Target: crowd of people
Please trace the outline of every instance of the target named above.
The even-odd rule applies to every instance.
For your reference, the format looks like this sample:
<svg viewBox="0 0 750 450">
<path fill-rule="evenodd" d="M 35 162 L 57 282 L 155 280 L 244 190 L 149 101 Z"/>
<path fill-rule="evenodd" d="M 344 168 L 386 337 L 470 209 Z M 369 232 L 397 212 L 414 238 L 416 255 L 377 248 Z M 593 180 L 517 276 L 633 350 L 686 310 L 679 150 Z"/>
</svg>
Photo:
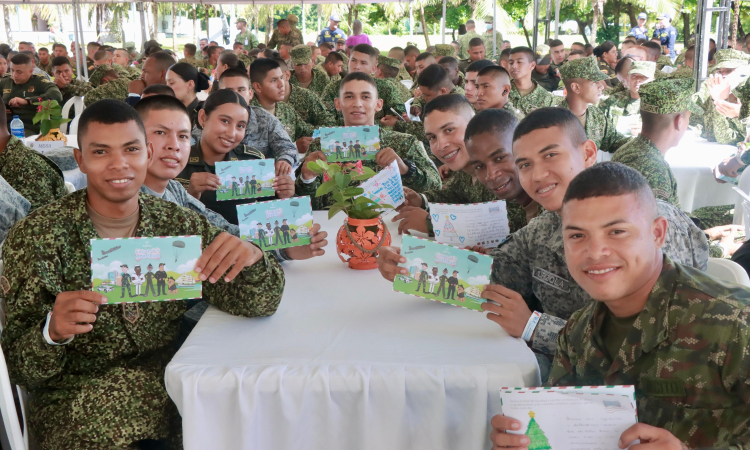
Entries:
<svg viewBox="0 0 750 450">
<path fill-rule="evenodd" d="M 693 45 L 676 54 L 670 16 L 662 15 L 650 41 L 644 13 L 620 47 L 609 41 L 595 46 L 551 40 L 535 48 L 509 46 L 488 16 L 481 34 L 472 19 L 458 41 L 421 50 L 414 44 L 383 50 L 374 47 L 355 21 L 353 36 L 345 37 L 334 14 L 316 42 L 303 43 L 294 14 L 279 21 L 268 44 L 259 43 L 242 18 L 237 20 L 238 35 L 231 50 L 204 39 L 176 54 L 149 40 L 139 54 L 127 42 L 121 49 L 89 42 L 85 54 L 56 43 L 51 51 L 23 41 L 16 51 L 0 43 L 0 81 L 3 91 L 0 121 L 0 230 L 3 270 L 0 280 L 7 318 L 1 337 L 11 379 L 30 391 L 29 429 L 43 449 L 100 448 L 162 449 L 182 447 L 180 418 L 163 385 L 165 367 L 209 304 L 231 314 L 252 317 L 272 315 L 280 303 L 285 285 L 284 265 L 324 255 L 329 238 L 317 223 L 310 231 L 312 244 L 267 252 L 240 238 L 236 206 L 251 200 L 217 201 L 216 161 L 274 159 L 276 199 L 310 195 L 314 210 L 324 210 L 335 202 L 331 195 L 315 196 L 324 179 L 307 165 L 326 158 L 314 133 L 321 126 L 379 126 L 381 147 L 375 159 L 361 162 L 377 172 L 395 162 L 402 177 L 406 201 L 394 217 L 400 233 L 432 233 L 429 202 L 460 204 L 505 200 L 511 235 L 496 248 L 472 248 L 494 258 L 491 280 L 482 293 L 486 316 L 511 336 L 524 339 L 535 354 L 546 386 L 636 385 L 639 424 L 622 433 L 618 447 L 665 449 L 696 448 L 743 448 L 750 445 L 750 291 L 706 275 L 708 256 L 744 255 L 729 206 L 682 212 L 676 180 L 663 155 L 679 144 L 690 125 L 706 139 L 739 147 L 716 171 L 734 178 L 750 163 L 744 121 L 750 114 L 750 85 L 745 81 L 750 57 L 743 49 L 711 49 L 711 76 L 695 94 Z M 204 285 L 203 300 L 112 305 L 91 289 L 90 238 L 201 235 L 204 249 L 195 269 Z M 78 118 L 76 164 L 87 177 L 87 187 L 68 194 L 59 167 L 9 132 L 9 119 L 18 114 L 29 136 L 40 132 L 33 119 L 39 100 L 65 100 L 83 95 L 86 107 Z M 527 448 L 529 437 L 505 432 L 521 428 L 518 422 L 498 415 L 490 422 L 492 448 Z M 379 273 L 387 280 L 406 273 L 399 247 L 381 247 L 378 258 Z M 617 118 L 633 115 L 643 119 L 629 137 L 617 131 Z M 612 154 L 612 162 L 596 163 L 599 150 Z M 76 68 L 87 67 L 88 81 Z"/>
</svg>

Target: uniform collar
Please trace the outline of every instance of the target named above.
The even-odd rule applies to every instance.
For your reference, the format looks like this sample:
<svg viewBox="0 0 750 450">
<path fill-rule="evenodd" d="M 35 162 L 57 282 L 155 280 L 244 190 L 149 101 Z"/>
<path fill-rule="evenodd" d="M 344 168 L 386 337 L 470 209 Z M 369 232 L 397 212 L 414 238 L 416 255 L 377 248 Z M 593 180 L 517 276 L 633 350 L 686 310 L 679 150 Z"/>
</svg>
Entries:
<svg viewBox="0 0 750 450">
<path fill-rule="evenodd" d="M 202 150 L 199 139 L 191 148 L 191 149 L 188 161 L 188 165 L 206 166 L 208 165 L 203 159 Z M 226 154 L 222 161 L 235 161 L 239 160 L 236 152 L 239 147 L 232 150 Z"/>
<path fill-rule="evenodd" d="M 203 103 L 196 97 L 187 107 L 188 111 L 191 112 L 195 111 L 198 109 L 200 109 L 199 106 L 200 103 Z"/>
<path fill-rule="evenodd" d="M 78 231 L 81 238 L 82 242 L 87 243 L 92 239 L 99 239 L 100 237 L 96 231 L 86 209 L 87 193 L 87 187 L 70 195 L 75 202 L 73 207 Z M 139 218 L 135 233 L 135 237 L 148 236 L 153 236 L 155 233 L 152 227 L 152 221 L 150 212 L 149 203 L 146 199 L 148 198 L 148 194 L 138 191 L 139 207 Z"/>
</svg>

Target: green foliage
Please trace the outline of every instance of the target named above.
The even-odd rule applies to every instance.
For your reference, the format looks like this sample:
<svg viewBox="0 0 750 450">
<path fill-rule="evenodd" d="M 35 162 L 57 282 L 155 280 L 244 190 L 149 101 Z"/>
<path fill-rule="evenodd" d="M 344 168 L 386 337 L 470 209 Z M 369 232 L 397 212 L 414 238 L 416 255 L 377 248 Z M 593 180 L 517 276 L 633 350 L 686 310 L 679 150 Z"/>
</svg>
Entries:
<svg viewBox="0 0 750 450">
<path fill-rule="evenodd" d="M 350 186 L 351 181 L 364 181 L 375 175 L 374 171 L 367 167 L 355 167 L 343 169 L 340 164 L 329 164 L 322 160 L 308 162 L 308 168 L 315 173 L 324 175 L 324 182 L 317 188 L 316 197 L 320 197 L 330 193 L 334 200 L 334 204 L 329 207 L 329 219 L 342 210 L 347 216 L 356 219 L 371 219 L 380 216 L 384 209 L 392 209 L 391 205 L 379 204 L 361 195 L 365 192 L 363 188 Z"/>
<path fill-rule="evenodd" d="M 55 99 L 38 102 L 33 104 L 38 106 L 37 113 L 33 119 L 33 124 L 38 124 L 41 120 L 40 131 L 40 135 L 46 135 L 52 129 L 59 128 L 62 124 L 70 121 L 70 119 L 63 119 L 61 114 L 62 108 Z"/>
</svg>

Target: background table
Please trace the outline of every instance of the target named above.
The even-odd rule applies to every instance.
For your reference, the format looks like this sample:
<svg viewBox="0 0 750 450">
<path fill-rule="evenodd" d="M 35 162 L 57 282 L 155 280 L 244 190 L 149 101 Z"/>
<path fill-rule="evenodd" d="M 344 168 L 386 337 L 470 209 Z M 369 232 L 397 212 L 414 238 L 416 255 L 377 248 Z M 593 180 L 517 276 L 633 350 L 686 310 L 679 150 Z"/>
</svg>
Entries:
<svg viewBox="0 0 750 450">
<path fill-rule="evenodd" d="M 334 236 L 344 217 L 340 214 L 329 222 L 323 212 L 315 212 L 315 218 L 330 235 L 326 255 L 315 260 L 284 263 L 287 285 L 277 314 L 267 318 L 239 318 L 210 307 L 166 369 L 166 388 L 182 414 L 185 449 L 284 449 L 367 450 L 489 448 L 489 419 L 500 411 L 499 388 L 507 386 L 537 386 L 540 380 L 535 356 L 520 339 L 510 338 L 501 328 L 477 312 L 393 292 L 390 284 L 375 271 L 349 270 L 335 255 Z"/>
</svg>

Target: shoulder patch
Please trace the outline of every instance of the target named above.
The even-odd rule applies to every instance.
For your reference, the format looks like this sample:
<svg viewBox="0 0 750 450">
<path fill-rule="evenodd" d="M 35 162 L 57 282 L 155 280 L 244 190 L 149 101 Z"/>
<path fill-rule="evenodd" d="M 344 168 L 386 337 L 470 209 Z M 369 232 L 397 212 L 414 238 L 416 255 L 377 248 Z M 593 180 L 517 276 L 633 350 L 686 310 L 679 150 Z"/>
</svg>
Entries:
<svg viewBox="0 0 750 450">
<path fill-rule="evenodd" d="M 199 162 L 200 158 L 198 157 L 190 157 L 189 159 L 189 163 L 195 163 Z"/>
</svg>

